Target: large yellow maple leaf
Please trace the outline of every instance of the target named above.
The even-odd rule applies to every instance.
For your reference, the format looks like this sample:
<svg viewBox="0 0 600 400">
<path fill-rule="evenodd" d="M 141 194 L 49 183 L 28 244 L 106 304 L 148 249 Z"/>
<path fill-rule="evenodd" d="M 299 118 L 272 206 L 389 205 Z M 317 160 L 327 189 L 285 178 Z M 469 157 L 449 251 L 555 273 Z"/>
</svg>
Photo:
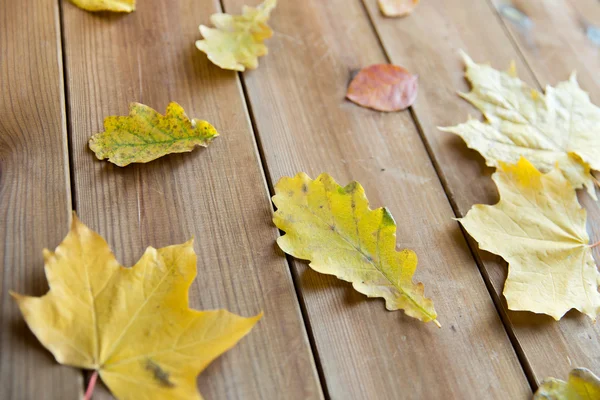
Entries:
<svg viewBox="0 0 600 400">
<path fill-rule="evenodd" d="M 596 400 L 600 399 L 600 379 L 590 371 L 584 368 L 576 368 L 571 371 L 567 382 L 558 379 L 552 378 L 545 379 L 539 387 L 534 396 L 533 400 Z"/>
<path fill-rule="evenodd" d="M 135 0 L 69 0 L 78 7 L 88 11 L 96 12 L 103 11 L 121 12 L 125 12 L 129 13 L 135 10 Z"/>
<path fill-rule="evenodd" d="M 310 267 L 320 273 L 331 274 L 351 283 L 356 290 L 370 297 L 384 297 L 387 310 L 402 309 L 410 316 L 426 322 L 433 321 L 438 324 L 432 300 L 425 297 L 423 284 L 411 281 L 417 266 L 417 255 L 411 250 L 396 251 L 396 225 L 392 216 L 386 208 L 370 209 L 363 187 L 356 181 L 342 188 L 327 174 L 322 174 L 314 180 L 300 172 L 295 178 L 284 177 L 276 184 L 273 201 L 277 208 L 274 216 L 274 225 L 287 233 L 277 239 L 277 243 L 283 251 L 298 258 L 310 260 Z"/>
<path fill-rule="evenodd" d="M 233 346 L 248 333 L 262 315 L 250 318 L 240 317 L 225 310 L 209 311 L 197 311 L 189 308 L 188 290 L 196 275 L 196 256 L 191 242 L 158 249 L 149 247 L 139 261 L 131 269 L 120 266 L 103 238 L 85 226 L 74 215 L 71 230 L 54 252 L 44 250 L 45 270 L 50 289 L 43 297 L 30 297 L 12 293 L 28 325 L 43 345 L 50 350 L 60 364 L 98 371 L 101 378 L 118 399 L 200 399 L 196 384 L 196 376 L 215 358 Z"/>
<path fill-rule="evenodd" d="M 206 147 L 218 134 L 214 127 L 206 121 L 195 119 L 190 120 L 180 105 L 172 101 L 167 107 L 165 117 L 150 107 L 139 103 L 131 103 L 129 116 L 110 116 L 104 119 L 104 132 L 93 135 L 89 141 L 89 147 L 100 160 L 107 158 L 110 162 L 122 167 L 132 163 L 146 163 L 168 154 L 192 151 L 197 146 Z"/>
<path fill-rule="evenodd" d="M 593 178 L 589 169 L 600 170 L 600 109 L 591 102 L 587 93 L 580 89 L 574 73 L 568 81 L 559 83 L 556 87 L 547 86 L 545 95 L 529 87 L 517 77 L 513 63 L 508 72 L 498 71 L 487 65 L 477 64 L 463 53 L 466 66 L 466 76 L 472 86 L 471 92 L 459 94 L 479 109 L 485 115 L 486 123 L 472 118 L 465 123 L 456 126 L 439 129 L 457 134 L 463 138 L 469 147 L 480 152 L 485 159 L 488 166 L 497 167 L 500 162 L 514 164 L 522 157 L 526 157 L 531 163 L 543 172 L 551 171 L 556 164 L 575 188 L 586 187 L 591 196 L 596 198 Z"/>
<path fill-rule="evenodd" d="M 258 58 L 269 53 L 264 41 L 272 36 L 273 32 L 267 24 L 271 11 L 275 8 L 277 0 L 266 0 L 257 7 L 244 6 L 242 15 L 236 16 L 223 13 L 213 14 L 210 19 L 215 28 L 210 28 L 203 25 L 198 26 L 204 39 L 196 41 L 196 47 L 206 54 L 213 63 L 224 69 L 243 71 L 247 68 L 254 69 L 258 67 Z"/>
<path fill-rule="evenodd" d="M 515 165 L 500 163 L 498 171 L 492 176 L 500 195 L 500 201 L 494 205 L 475 205 L 460 222 L 468 232 L 479 244 L 480 248 L 503 257 L 510 265 L 503 293 L 511 310 L 522 310 L 547 314 L 558 320 L 573 307 L 594 320 L 600 309 L 600 294 L 598 290 L 600 276 L 593 258 L 586 228 L 586 212 L 578 203 L 575 190 L 557 168 L 543 175 L 530 162 L 523 158 Z"/>
</svg>

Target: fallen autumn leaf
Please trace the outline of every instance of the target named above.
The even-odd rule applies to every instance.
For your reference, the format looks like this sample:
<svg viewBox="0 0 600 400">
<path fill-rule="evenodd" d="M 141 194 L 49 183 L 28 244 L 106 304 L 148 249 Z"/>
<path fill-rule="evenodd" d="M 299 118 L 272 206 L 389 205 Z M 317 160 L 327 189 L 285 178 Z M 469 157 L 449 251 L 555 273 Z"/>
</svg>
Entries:
<svg viewBox="0 0 600 400">
<path fill-rule="evenodd" d="M 600 294 L 597 289 L 600 276 L 593 258 L 586 228 L 586 211 L 580 206 L 574 189 L 559 170 L 555 169 L 544 175 L 523 157 L 516 165 L 499 164 L 498 171 L 492 176 L 500 195 L 500 201 L 494 205 L 475 205 L 460 222 L 466 230 L 479 244 L 480 248 L 503 257 L 510 265 L 503 293 L 506 298 L 509 309 L 547 314 L 558 320 L 568 311 L 574 308 L 587 315 L 594 321 L 600 309 Z"/>
<path fill-rule="evenodd" d="M 347 91 L 346 97 L 353 102 L 364 107 L 371 108 L 380 111 L 399 111 L 408 108 L 416 100 L 418 85 L 418 77 L 409 73 L 407 70 L 399 66 L 388 64 L 378 64 L 361 69 L 351 82 Z"/>
<path fill-rule="evenodd" d="M 191 240 L 183 244 L 156 249 L 149 247 L 138 262 L 131 269 L 119 265 L 105 240 L 81 223 L 74 214 L 71 230 L 54 252 L 44 250 L 45 270 L 50 289 L 43 297 L 33 297 L 12 293 L 28 325 L 38 339 L 55 357 L 58 363 L 85 369 L 94 370 L 118 399 L 200 399 L 196 384 L 196 377 L 214 359 L 233 346 L 251 330 L 262 314 L 249 318 L 240 317 L 225 310 L 201 311 L 189 309 L 188 290 L 196 275 L 196 257 Z"/>
<path fill-rule="evenodd" d="M 181 106 L 172 101 L 168 106 L 165 117 L 148 106 L 138 103 L 130 103 L 130 116 L 112 116 L 105 118 L 104 123 L 105 132 L 99 133 L 91 137 L 89 141 L 89 147 L 100 160 L 108 158 L 110 162 L 122 167 L 132 163 L 145 163 L 171 153 L 191 152 L 196 146 L 206 147 L 218 134 L 214 127 L 206 121 L 188 118 Z"/>
<path fill-rule="evenodd" d="M 517 78 L 514 65 L 506 72 L 498 71 L 487 65 L 476 64 L 463 52 L 466 67 L 466 76 L 473 86 L 471 92 L 459 94 L 470 102 L 484 114 L 485 122 L 473 119 L 453 127 L 439 128 L 443 131 L 455 133 L 464 139 L 468 147 L 478 151 L 485 159 L 488 166 L 496 167 L 501 162 L 512 164 L 517 163 L 520 157 L 525 157 L 537 168 L 544 172 L 549 172 L 557 165 L 574 187 L 579 188 L 585 186 L 592 197 L 596 198 L 594 180 L 589 169 L 600 170 L 600 109 L 591 102 L 587 93 L 581 90 L 573 73 L 568 81 L 562 82 L 555 87 L 547 86 L 545 95 L 536 91 Z"/>
<path fill-rule="evenodd" d="M 258 67 L 258 57 L 268 54 L 268 49 L 263 42 L 272 36 L 273 32 L 267 24 L 270 14 L 276 5 L 276 0 L 266 0 L 256 8 L 244 6 L 241 16 L 234 16 L 223 13 L 213 14 L 210 19 L 215 28 L 210 28 L 203 25 L 198 26 L 204 39 L 196 41 L 196 47 L 207 55 L 210 61 L 224 69 L 243 71 L 247 68 L 254 69 Z"/>
<path fill-rule="evenodd" d="M 543 381 L 534 395 L 533 400 L 596 400 L 600 399 L 600 379 L 589 370 L 585 368 L 577 368 L 569 372 L 568 382 L 553 378 L 548 378 Z"/>
<path fill-rule="evenodd" d="M 414 10 L 419 2 L 419 0 L 378 0 L 378 4 L 381 11 L 384 16 L 389 17 L 400 17 L 408 15 Z"/>
<path fill-rule="evenodd" d="M 407 315 L 425 322 L 432 321 L 438 325 L 436 312 L 432 301 L 424 296 L 424 287 L 422 283 L 413 283 L 412 279 L 417 266 L 417 255 L 411 250 L 396 251 L 396 223 L 387 208 L 370 209 L 363 187 L 356 181 L 342 188 L 328 174 L 322 174 L 313 181 L 305 173 L 300 173 L 293 178 L 283 177 L 276 185 L 273 201 L 277 208 L 273 220 L 276 226 L 287 233 L 277 239 L 277 243 L 283 251 L 295 257 L 310 260 L 310 267 L 317 272 L 334 275 L 345 281 L 351 282 L 354 289 L 370 297 L 384 297 L 387 310 L 403 309 Z"/>
<path fill-rule="evenodd" d="M 135 0 L 69 0 L 78 7 L 85 10 L 94 12 L 105 11 L 120 12 L 124 12 L 128 13 L 135 10 Z"/>
</svg>

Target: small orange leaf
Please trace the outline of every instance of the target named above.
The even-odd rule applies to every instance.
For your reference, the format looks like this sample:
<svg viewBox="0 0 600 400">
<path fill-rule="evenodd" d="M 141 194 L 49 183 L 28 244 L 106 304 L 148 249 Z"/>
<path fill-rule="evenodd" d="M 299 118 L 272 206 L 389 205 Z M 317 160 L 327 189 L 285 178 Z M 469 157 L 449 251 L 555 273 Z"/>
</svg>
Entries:
<svg viewBox="0 0 600 400">
<path fill-rule="evenodd" d="M 400 17 L 405 16 L 411 13 L 418 4 L 419 0 L 378 0 L 379 7 L 383 15 L 387 17 Z"/>
<path fill-rule="evenodd" d="M 361 69 L 350 83 L 346 96 L 350 100 L 359 105 L 381 111 L 399 111 L 408 108 L 415 100 L 417 95 L 418 81 L 418 76 L 410 74 L 407 70 L 399 66 L 388 64 L 377 64 Z"/>
</svg>

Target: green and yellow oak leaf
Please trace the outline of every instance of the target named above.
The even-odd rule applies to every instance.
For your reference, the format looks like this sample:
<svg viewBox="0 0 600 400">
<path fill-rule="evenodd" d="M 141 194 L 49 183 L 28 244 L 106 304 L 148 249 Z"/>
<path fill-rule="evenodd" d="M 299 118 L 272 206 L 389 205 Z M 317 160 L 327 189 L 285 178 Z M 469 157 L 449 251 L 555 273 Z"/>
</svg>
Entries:
<svg viewBox="0 0 600 400">
<path fill-rule="evenodd" d="M 596 198 L 593 177 L 589 170 L 600 170 L 600 109 L 591 102 L 588 94 L 580 88 L 573 73 L 568 81 L 559 83 L 556 87 L 547 86 L 545 95 L 531 88 L 515 76 L 516 72 L 513 64 L 507 73 L 498 71 L 487 65 L 476 64 L 463 52 L 466 68 L 466 77 L 472 85 L 472 92 L 459 94 L 470 102 L 484 114 L 486 122 L 471 119 L 460 125 L 440 129 L 460 135 L 469 147 L 480 152 L 485 159 L 488 166 L 496 167 L 502 162 L 513 164 L 521 157 L 525 157 L 537 168 L 544 172 L 552 170 L 556 164 L 575 188 L 586 187 L 591 196 Z"/>
<path fill-rule="evenodd" d="M 78 7 L 85 10 L 94 12 L 105 11 L 120 12 L 124 12 L 128 13 L 135 10 L 135 0 L 69 0 Z"/>
<path fill-rule="evenodd" d="M 424 296 L 424 287 L 422 283 L 413 283 L 412 279 L 417 266 L 417 255 L 411 250 L 396 251 L 396 224 L 392 216 L 386 208 L 370 209 L 363 187 L 355 181 L 342 188 L 327 174 L 322 174 L 314 181 L 302 172 L 293 178 L 285 177 L 276 184 L 273 201 L 277 208 L 274 216 L 274 224 L 286 233 L 276 241 L 283 251 L 295 257 L 310 260 L 310 267 L 320 273 L 335 275 L 340 279 L 350 282 L 356 290 L 370 297 L 384 297 L 387 310 L 402 309 L 410 316 L 425 322 L 432 321 L 439 325 L 432 301 Z"/>
<path fill-rule="evenodd" d="M 122 167 L 132 163 L 146 163 L 168 154 L 175 153 L 190 152 L 197 146 L 206 147 L 218 134 L 214 127 L 206 121 L 188 118 L 181 106 L 172 101 L 168 106 L 165 117 L 148 106 L 138 103 L 131 103 L 129 116 L 111 116 L 104 119 L 104 132 L 96 134 L 90 138 L 89 143 L 90 148 L 100 160 L 108 158 L 110 162 Z"/>
<path fill-rule="evenodd" d="M 196 376 L 214 359 L 233 346 L 250 331 L 261 316 L 243 318 L 225 310 L 199 311 L 189 309 L 188 290 L 196 275 L 196 255 L 193 249 L 192 241 L 159 249 L 149 247 L 138 262 L 131 269 L 119 265 L 104 239 L 84 225 L 74 216 L 70 232 L 54 252 L 44 250 L 45 270 L 50 289 L 43 297 L 31 297 L 12 293 L 29 327 L 40 341 L 54 356 L 59 363 L 85 369 L 96 370 L 114 395 L 120 399 L 200 399 L 196 384 Z"/>
<path fill-rule="evenodd" d="M 567 382 L 558 379 L 552 378 L 545 379 L 539 387 L 534 396 L 533 400 L 596 400 L 600 399 L 600 379 L 590 371 L 584 368 L 576 368 L 571 371 Z"/>
<path fill-rule="evenodd" d="M 273 32 L 267 24 L 271 11 L 275 8 L 277 0 L 266 0 L 257 7 L 244 6 L 242 15 L 236 16 L 223 13 L 213 14 L 210 19 L 215 28 L 210 28 L 203 25 L 198 26 L 204 39 L 196 41 L 196 47 L 207 55 L 210 61 L 224 69 L 243 71 L 247 68 L 254 69 L 258 67 L 258 57 L 266 55 L 269 51 L 263 41 L 273 36 Z"/>
<path fill-rule="evenodd" d="M 586 211 L 579 205 L 575 191 L 559 169 L 555 169 L 544 175 L 523 157 L 516 165 L 508 165 L 500 162 L 497 172 L 492 177 L 499 191 L 500 201 L 494 205 L 475 205 L 460 222 L 471 236 L 478 242 L 480 248 L 503 257 L 509 264 L 508 275 L 503 292 L 510 309 L 547 314 L 558 320 L 573 307 L 594 320 L 600 309 L 600 294 L 598 290 L 600 276 L 593 258 L 586 228 Z"/>
</svg>

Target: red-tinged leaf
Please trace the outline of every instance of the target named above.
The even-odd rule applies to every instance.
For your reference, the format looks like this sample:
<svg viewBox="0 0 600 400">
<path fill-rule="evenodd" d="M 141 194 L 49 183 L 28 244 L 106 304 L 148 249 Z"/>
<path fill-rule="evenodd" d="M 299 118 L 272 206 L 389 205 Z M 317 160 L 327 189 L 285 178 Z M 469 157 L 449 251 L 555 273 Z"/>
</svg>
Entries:
<svg viewBox="0 0 600 400">
<path fill-rule="evenodd" d="M 354 78 L 350 84 L 347 92 L 346 97 L 353 102 L 359 105 L 381 111 L 399 111 L 408 108 L 415 100 L 417 96 L 418 80 L 418 76 L 410 74 L 407 70 L 399 66 L 388 64 L 377 64 L 362 69 Z"/>
</svg>

